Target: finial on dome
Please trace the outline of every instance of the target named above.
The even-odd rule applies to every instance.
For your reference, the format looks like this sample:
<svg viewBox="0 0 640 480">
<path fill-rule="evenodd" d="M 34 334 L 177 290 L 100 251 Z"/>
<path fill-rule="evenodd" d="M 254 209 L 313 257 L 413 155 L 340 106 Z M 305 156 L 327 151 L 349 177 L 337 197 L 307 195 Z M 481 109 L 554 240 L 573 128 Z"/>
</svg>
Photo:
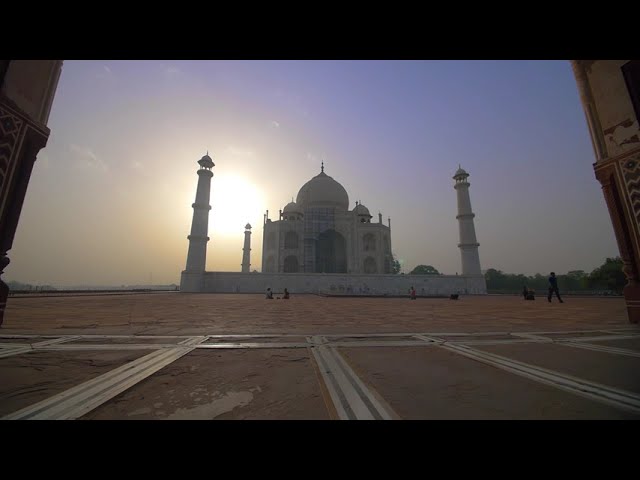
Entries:
<svg viewBox="0 0 640 480">
<path fill-rule="evenodd" d="M 321 173 L 325 172 L 324 171 L 324 163 L 322 160 L 321 165 Z"/>
</svg>

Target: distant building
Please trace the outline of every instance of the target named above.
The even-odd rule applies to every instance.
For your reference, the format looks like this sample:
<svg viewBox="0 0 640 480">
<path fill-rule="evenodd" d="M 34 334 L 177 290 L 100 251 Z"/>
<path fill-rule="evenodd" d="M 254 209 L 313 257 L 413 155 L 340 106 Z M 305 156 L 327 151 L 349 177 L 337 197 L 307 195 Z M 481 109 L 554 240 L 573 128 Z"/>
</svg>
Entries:
<svg viewBox="0 0 640 480">
<path fill-rule="evenodd" d="M 390 225 L 382 224 L 382 215 L 378 214 L 378 222 L 371 223 L 372 216 L 368 208 L 356 200 L 354 209 L 349 210 L 349 198 L 346 190 L 341 184 L 325 173 L 323 165 L 320 172 L 300 188 L 295 202 L 291 201 L 280 212 L 278 220 L 273 221 L 265 215 L 263 234 L 263 257 L 262 272 L 269 273 L 364 273 L 370 274 L 392 273 L 391 232 Z"/>
<path fill-rule="evenodd" d="M 296 200 L 287 204 L 274 222 L 265 214 L 263 225 L 263 258 L 262 273 L 250 272 L 250 258 L 251 224 L 245 226 L 241 272 L 205 272 L 208 237 L 209 200 L 214 163 L 208 153 L 199 160 L 198 178 L 186 264 L 181 276 L 180 291 L 186 292 L 250 293 L 263 292 L 268 288 L 276 292 L 308 293 L 342 295 L 406 295 L 410 288 L 415 288 L 420 296 L 449 296 L 453 294 L 486 294 L 486 282 L 481 272 L 473 215 L 470 203 L 468 173 L 460 168 L 454 176 L 458 202 L 459 248 L 461 253 L 462 275 L 397 275 L 392 272 L 393 258 L 391 252 L 391 221 L 385 226 L 382 222 L 382 214 L 378 213 L 378 222 L 371 222 L 372 216 L 367 208 L 359 201 L 350 211 L 348 194 L 341 184 L 324 173 L 324 169 L 300 188 Z"/>
</svg>

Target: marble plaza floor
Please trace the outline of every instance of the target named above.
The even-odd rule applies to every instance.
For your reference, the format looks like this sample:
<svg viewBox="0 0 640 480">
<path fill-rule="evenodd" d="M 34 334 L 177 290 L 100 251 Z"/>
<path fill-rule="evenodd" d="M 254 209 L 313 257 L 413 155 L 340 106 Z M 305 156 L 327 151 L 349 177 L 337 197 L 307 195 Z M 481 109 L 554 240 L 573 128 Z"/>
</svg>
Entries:
<svg viewBox="0 0 640 480">
<path fill-rule="evenodd" d="M 459 299 L 341 298 L 300 295 L 287 300 L 265 300 L 262 295 L 191 294 L 169 293 L 10 298 L 0 336 L 0 417 L 6 419 L 552 419 L 640 419 L 640 326 L 627 323 L 623 299 L 566 297 L 564 304 L 548 303 L 544 297 L 528 303 L 517 297 L 493 296 L 464 296 Z"/>
</svg>

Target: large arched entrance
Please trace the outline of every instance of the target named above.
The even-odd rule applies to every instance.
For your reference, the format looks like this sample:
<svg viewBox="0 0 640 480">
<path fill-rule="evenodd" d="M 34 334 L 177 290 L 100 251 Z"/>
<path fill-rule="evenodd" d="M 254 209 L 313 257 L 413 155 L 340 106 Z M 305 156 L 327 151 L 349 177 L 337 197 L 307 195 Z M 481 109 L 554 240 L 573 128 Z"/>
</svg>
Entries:
<svg viewBox="0 0 640 480">
<path fill-rule="evenodd" d="M 377 265 L 375 259 L 370 256 L 365 259 L 364 264 L 364 273 L 369 274 L 373 274 L 377 273 Z"/>
<path fill-rule="evenodd" d="M 292 256 L 287 256 L 284 260 L 284 272 L 287 273 L 297 273 L 298 271 L 298 260 L 296 256 L 290 255 Z"/>
<path fill-rule="evenodd" d="M 346 244 L 344 236 L 334 230 L 329 230 L 320 234 L 316 244 L 315 273 L 347 273 Z"/>
</svg>

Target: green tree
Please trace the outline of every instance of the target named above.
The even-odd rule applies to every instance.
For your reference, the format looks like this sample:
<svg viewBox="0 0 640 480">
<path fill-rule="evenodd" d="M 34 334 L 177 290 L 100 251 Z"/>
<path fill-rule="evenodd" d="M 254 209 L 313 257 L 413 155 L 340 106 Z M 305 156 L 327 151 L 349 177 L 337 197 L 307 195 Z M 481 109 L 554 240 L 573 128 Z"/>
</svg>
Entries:
<svg viewBox="0 0 640 480">
<path fill-rule="evenodd" d="M 582 277 L 589 275 L 583 270 L 573 270 L 568 272 L 567 272 L 566 276 L 568 276 L 576 278 L 584 278 Z"/>
<path fill-rule="evenodd" d="M 9 290 L 13 291 L 18 290 L 31 290 L 33 289 L 33 285 L 20 282 L 16 281 L 7 281 L 6 283 L 9 289 Z"/>
<path fill-rule="evenodd" d="M 506 276 L 502 271 L 491 268 L 485 272 L 485 278 L 488 290 L 500 290 L 506 287 Z"/>
<path fill-rule="evenodd" d="M 430 265 L 418 265 L 409 273 L 412 275 L 439 275 L 440 273 L 437 269 Z"/>
<path fill-rule="evenodd" d="M 583 270 L 573 270 L 563 275 L 557 275 L 559 287 L 562 292 L 597 290 L 606 290 L 621 293 L 626 281 L 625 277 L 622 271 L 622 259 L 617 258 L 607 258 L 604 264 L 594 270 L 590 275 Z M 548 276 L 537 273 L 531 277 L 520 274 L 508 274 L 496 269 L 490 268 L 484 273 L 488 291 L 507 293 L 520 293 L 524 286 L 538 292 L 546 292 L 549 286 Z"/>
<path fill-rule="evenodd" d="M 573 270 L 564 275 L 558 275 L 558 280 L 563 286 L 563 291 L 572 291 L 583 290 L 588 288 L 587 279 L 588 279 L 588 275 L 585 271 L 581 270 Z"/>
<path fill-rule="evenodd" d="M 620 257 L 616 257 L 614 258 L 607 258 L 604 264 L 592 271 L 588 278 L 589 287 L 599 289 L 611 290 L 617 293 L 621 293 L 626 283 L 626 278 L 622 270 L 623 263 Z"/>
<path fill-rule="evenodd" d="M 391 272 L 393 274 L 399 274 L 401 271 L 402 267 L 400 262 L 392 253 L 392 257 Z"/>
</svg>

